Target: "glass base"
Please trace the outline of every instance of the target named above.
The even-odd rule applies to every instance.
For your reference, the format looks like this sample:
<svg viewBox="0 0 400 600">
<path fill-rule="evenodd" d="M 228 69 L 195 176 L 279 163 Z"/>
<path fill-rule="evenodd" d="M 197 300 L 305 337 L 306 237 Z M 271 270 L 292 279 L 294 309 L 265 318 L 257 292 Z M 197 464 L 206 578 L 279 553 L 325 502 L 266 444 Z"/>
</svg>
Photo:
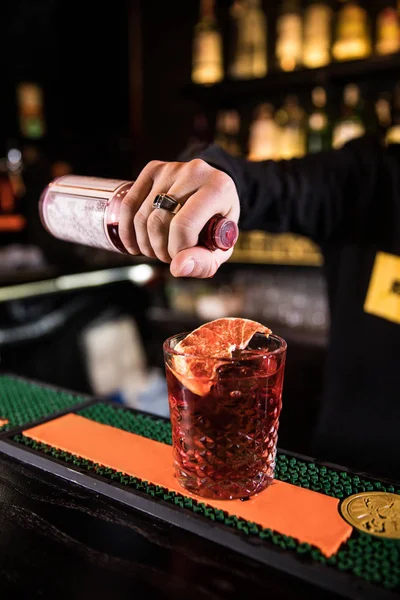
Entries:
<svg viewBox="0 0 400 600">
<path fill-rule="evenodd" d="M 270 468 L 267 473 L 263 472 L 250 479 L 246 478 L 234 482 L 230 481 L 214 480 L 209 477 L 201 478 L 195 478 L 187 474 L 177 465 L 175 465 L 175 474 L 178 481 L 181 486 L 192 494 L 206 498 L 220 500 L 246 499 L 266 489 L 272 482 L 274 478 Z"/>
</svg>

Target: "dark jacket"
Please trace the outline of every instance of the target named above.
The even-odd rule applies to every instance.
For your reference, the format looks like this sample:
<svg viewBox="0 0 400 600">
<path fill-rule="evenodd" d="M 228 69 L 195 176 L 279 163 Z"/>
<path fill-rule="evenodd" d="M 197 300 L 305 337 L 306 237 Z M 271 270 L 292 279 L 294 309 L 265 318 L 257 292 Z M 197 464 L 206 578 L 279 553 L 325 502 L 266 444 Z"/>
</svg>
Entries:
<svg viewBox="0 0 400 600">
<path fill-rule="evenodd" d="M 327 359 L 324 398 L 314 441 L 314 451 L 320 457 L 360 469 L 400 478 L 400 450 L 399 446 L 400 412 L 400 146 L 385 147 L 377 138 L 366 136 L 349 143 L 343 148 L 288 161 L 267 161 L 254 163 L 229 155 L 216 145 L 207 148 L 200 156 L 208 163 L 228 173 L 235 181 L 241 204 L 240 228 L 245 229 L 263 229 L 273 232 L 293 232 L 307 236 L 319 244 L 324 255 L 331 315 L 330 346 Z M 371 281 L 375 260 L 377 266 Z"/>
</svg>

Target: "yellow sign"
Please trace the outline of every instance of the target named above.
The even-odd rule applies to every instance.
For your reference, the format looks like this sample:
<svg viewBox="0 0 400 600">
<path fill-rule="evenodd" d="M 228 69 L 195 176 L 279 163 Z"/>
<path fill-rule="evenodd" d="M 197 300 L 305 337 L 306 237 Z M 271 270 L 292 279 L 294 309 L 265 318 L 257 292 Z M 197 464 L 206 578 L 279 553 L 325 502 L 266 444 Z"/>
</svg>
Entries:
<svg viewBox="0 0 400 600">
<path fill-rule="evenodd" d="M 400 325 L 400 257 L 382 252 L 377 253 L 368 291 L 364 306 L 365 312 L 388 320 Z"/>
<path fill-rule="evenodd" d="M 340 511 L 344 519 L 351 525 L 363 532 L 380 537 L 400 539 L 400 496 L 395 494 L 382 492 L 365 492 L 353 495 L 343 500 L 340 506 Z"/>
</svg>

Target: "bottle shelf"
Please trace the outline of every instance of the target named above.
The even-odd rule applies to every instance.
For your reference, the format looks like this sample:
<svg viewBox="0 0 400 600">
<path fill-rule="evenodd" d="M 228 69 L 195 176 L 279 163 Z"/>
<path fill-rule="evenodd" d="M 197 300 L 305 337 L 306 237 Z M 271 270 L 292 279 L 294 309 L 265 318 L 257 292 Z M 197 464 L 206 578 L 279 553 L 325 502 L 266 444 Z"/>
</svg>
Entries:
<svg viewBox="0 0 400 600">
<path fill-rule="evenodd" d="M 297 255 L 285 250 L 279 253 L 270 252 L 256 253 L 244 252 L 239 250 L 234 253 L 229 261 L 232 264 L 242 264 L 253 265 L 258 264 L 262 265 L 295 266 L 318 267 L 323 266 L 323 258 L 321 253 Z"/>
<path fill-rule="evenodd" d="M 260 231 L 253 231 L 251 232 L 242 232 L 236 245 L 230 261 L 231 263 L 239 263 L 279 265 L 308 266 L 317 267 L 323 265 L 323 257 L 317 246 L 310 240 L 304 237 L 292 234 L 272 234 Z"/>
<path fill-rule="evenodd" d="M 183 89 L 183 94 L 205 106 L 233 106 L 242 100 L 247 101 L 255 97 L 264 97 L 269 94 L 306 91 L 317 85 L 328 87 L 334 85 L 344 85 L 349 82 L 360 83 L 364 81 L 371 82 L 377 82 L 390 78 L 400 78 L 400 53 L 382 56 L 373 56 L 366 59 L 332 63 L 324 67 L 312 69 L 301 69 L 290 72 L 272 71 L 263 79 L 240 80 L 226 79 L 222 82 L 211 85 L 190 84 Z"/>
</svg>

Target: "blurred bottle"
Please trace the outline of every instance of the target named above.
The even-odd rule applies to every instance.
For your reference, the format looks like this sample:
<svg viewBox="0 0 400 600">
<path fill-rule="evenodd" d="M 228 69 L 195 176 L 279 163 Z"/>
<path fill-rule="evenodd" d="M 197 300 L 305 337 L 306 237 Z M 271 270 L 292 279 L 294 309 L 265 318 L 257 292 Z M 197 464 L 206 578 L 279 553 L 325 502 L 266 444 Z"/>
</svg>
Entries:
<svg viewBox="0 0 400 600">
<path fill-rule="evenodd" d="M 340 9 L 337 15 L 337 23 L 335 40 L 332 51 L 333 55 L 336 60 L 341 61 L 366 58 L 371 54 L 371 39 L 368 24 L 368 18 L 367 13 L 357 0 L 340 0 L 343 5 Z"/>
<path fill-rule="evenodd" d="M 396 84 L 393 94 L 391 110 L 391 123 L 387 131 L 385 140 L 387 144 L 400 144 L 400 82 Z"/>
<path fill-rule="evenodd" d="M 279 129 L 279 159 L 285 159 L 298 158 L 304 156 L 306 149 L 306 139 L 305 116 L 304 110 L 300 107 L 297 96 L 292 95 L 287 97 L 285 103 L 281 109 L 277 111 L 275 119 Z"/>
<path fill-rule="evenodd" d="M 279 67 L 284 71 L 292 71 L 301 64 L 303 51 L 302 26 L 302 17 L 300 7 L 298 0 L 283 0 L 281 7 L 281 11 L 277 21 L 277 30 L 276 55 Z"/>
<path fill-rule="evenodd" d="M 326 93 L 323 87 L 317 87 L 313 89 L 312 94 L 313 110 L 308 119 L 307 151 L 310 153 L 314 153 L 329 149 L 331 146 L 331 131 L 329 119 L 326 110 Z"/>
<path fill-rule="evenodd" d="M 215 142 L 232 155 L 237 156 L 241 154 L 241 150 L 239 140 L 238 138 L 240 129 L 240 116 L 237 110 L 231 109 L 229 110 L 220 110 L 217 115 Z"/>
<path fill-rule="evenodd" d="M 363 104 L 360 94 L 360 90 L 358 86 L 354 84 L 348 84 L 344 89 L 342 109 L 342 113 L 333 130 L 333 138 L 332 147 L 339 148 L 352 139 L 360 137 L 365 133 L 365 124 L 362 116 Z"/>
<path fill-rule="evenodd" d="M 53 179 L 64 176 L 65 175 L 72 174 L 73 170 L 72 166 L 68 161 L 62 160 L 56 160 L 51 166 L 51 174 Z"/>
<path fill-rule="evenodd" d="M 15 207 L 15 196 L 12 184 L 10 178 L 7 173 L 0 173 L 0 216 L 12 213 Z"/>
<path fill-rule="evenodd" d="M 381 131 L 386 132 L 390 126 L 392 122 L 392 107 L 391 94 L 388 92 L 382 92 L 378 97 L 375 103 L 376 128 Z"/>
<path fill-rule="evenodd" d="M 260 4 L 260 0 L 235 0 L 231 9 L 231 17 L 235 21 L 236 39 L 236 45 L 234 52 L 233 60 L 229 70 L 230 76 L 237 79 L 243 79 L 260 78 L 265 76 L 267 72 L 267 24 L 265 14 Z"/>
<path fill-rule="evenodd" d="M 398 11 L 392 6 L 386 6 L 378 14 L 376 26 L 376 52 L 381 55 L 394 53 L 400 51 L 400 21 Z"/>
<path fill-rule="evenodd" d="M 10 141 L 7 149 L 6 168 L 9 174 L 21 174 L 23 167 L 22 153 L 17 142 L 13 141 Z"/>
<path fill-rule="evenodd" d="M 38 139 L 44 136 L 46 129 L 44 114 L 43 92 L 41 87 L 35 83 L 23 82 L 18 85 L 17 92 L 18 103 L 19 121 L 20 130 L 23 136 L 28 139 Z"/>
<path fill-rule="evenodd" d="M 14 210 L 14 200 L 16 202 L 26 193 L 26 188 L 22 176 L 23 166 L 22 153 L 18 146 L 18 144 L 14 143 L 9 148 L 7 152 L 6 165 L 6 169 L 8 173 L 8 178 L 10 182 L 14 198 L 10 205 L 10 212 Z M 4 207 L 4 199 L 0 203 L 3 209 Z"/>
<path fill-rule="evenodd" d="M 279 158 L 279 129 L 274 119 L 274 107 L 270 104 L 265 103 L 260 105 L 256 108 L 253 122 L 251 123 L 249 135 L 249 148 L 248 159 L 252 161 L 259 161 Z"/>
<path fill-rule="evenodd" d="M 214 11 L 215 5 L 214 0 L 201 0 L 200 9 L 200 19 L 195 28 L 193 44 L 192 73 L 192 81 L 197 84 L 212 84 L 221 81 L 223 77 L 223 62 L 222 39 L 221 35 L 218 29 Z"/>
<path fill-rule="evenodd" d="M 330 6 L 324 0 L 308 0 L 304 16 L 304 34 L 303 63 L 306 67 L 313 68 L 321 67 L 326 65 L 330 62 L 332 11 Z"/>
</svg>

